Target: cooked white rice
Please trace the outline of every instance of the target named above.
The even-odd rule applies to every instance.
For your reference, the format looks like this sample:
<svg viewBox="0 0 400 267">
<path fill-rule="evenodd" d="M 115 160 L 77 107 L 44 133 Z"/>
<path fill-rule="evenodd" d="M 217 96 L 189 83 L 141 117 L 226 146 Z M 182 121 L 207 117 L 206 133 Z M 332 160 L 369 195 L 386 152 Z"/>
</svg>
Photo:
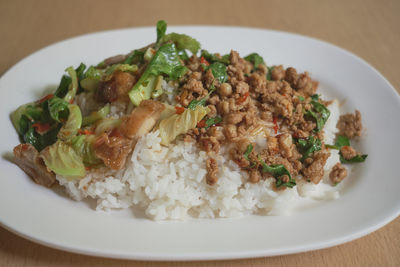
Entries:
<svg viewBox="0 0 400 267">
<path fill-rule="evenodd" d="M 333 165 L 340 161 L 337 153 L 332 152 L 325 167 L 325 176 L 319 185 L 300 181 L 295 188 L 276 192 L 272 190 L 273 178 L 254 184 L 247 182 L 248 174 L 240 169 L 228 156 L 219 156 L 218 160 L 219 170 L 219 181 L 213 186 L 209 186 L 205 181 L 205 164 L 207 157 L 205 152 L 198 149 L 194 143 L 187 143 L 180 141 L 169 147 L 160 146 L 159 132 L 155 131 L 146 135 L 139 140 L 124 170 L 114 171 L 99 169 L 88 173 L 86 177 L 78 181 L 70 181 L 63 177 L 57 175 L 57 179 L 73 199 L 80 200 L 89 197 L 97 200 L 97 210 L 123 209 L 135 206 L 143 209 L 148 217 L 157 220 L 183 220 L 191 217 L 200 218 L 238 217 L 250 214 L 273 215 L 287 215 L 297 208 L 319 200 L 327 200 L 339 198 L 338 190 L 329 184 L 328 175 Z M 325 126 L 325 143 L 332 144 L 337 131 L 336 126 L 339 116 L 338 104 L 335 100 L 329 107 L 331 114 Z"/>
</svg>

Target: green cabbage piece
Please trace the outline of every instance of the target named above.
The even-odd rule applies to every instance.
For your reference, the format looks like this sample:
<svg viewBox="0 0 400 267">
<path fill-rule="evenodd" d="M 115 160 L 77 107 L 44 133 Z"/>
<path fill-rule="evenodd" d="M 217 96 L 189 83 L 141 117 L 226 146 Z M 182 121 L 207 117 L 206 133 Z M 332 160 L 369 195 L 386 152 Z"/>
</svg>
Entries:
<svg viewBox="0 0 400 267">
<path fill-rule="evenodd" d="M 84 117 L 82 121 L 82 126 L 86 126 L 91 124 L 97 121 L 106 117 L 110 112 L 110 105 L 108 104 L 107 103 L 104 107 L 99 110 L 95 112 L 93 112 L 88 116 Z"/>
<path fill-rule="evenodd" d="M 82 117 L 81 112 L 79 106 L 78 106 L 74 104 L 69 104 L 68 107 L 69 111 L 69 115 L 67 120 L 65 124 L 63 125 L 58 133 L 57 137 L 62 140 L 66 140 L 76 135 L 81 127 L 82 123 Z"/>
<path fill-rule="evenodd" d="M 156 44 L 159 44 L 162 40 L 162 39 L 165 35 L 167 27 L 167 25 L 166 21 L 162 20 L 160 20 L 157 22 L 156 29 L 157 33 L 157 37 Z"/>
<path fill-rule="evenodd" d="M 122 121 L 121 119 L 109 118 L 106 118 L 99 120 L 96 124 L 95 134 L 98 135 L 104 132 L 106 132 L 118 127 L 119 127 Z"/>
<path fill-rule="evenodd" d="M 115 64 L 111 66 L 105 71 L 105 74 L 110 75 L 116 71 L 118 70 L 124 72 L 136 72 L 138 69 L 139 68 L 135 65 L 123 64 Z"/>
<path fill-rule="evenodd" d="M 56 96 L 55 96 L 48 100 L 48 108 L 51 118 L 58 122 L 62 121 L 60 120 L 61 118 L 63 119 L 67 118 L 69 114 L 68 103 L 63 99 Z"/>
<path fill-rule="evenodd" d="M 75 151 L 82 159 L 85 166 L 91 166 L 98 165 L 102 163 L 102 160 L 97 157 L 96 158 L 95 152 L 92 145 L 96 138 L 96 136 L 94 135 L 81 135 L 77 136 L 74 136 L 70 141 L 71 146 Z"/>
<path fill-rule="evenodd" d="M 27 131 L 27 127 L 29 126 L 23 124 L 24 122 L 28 123 L 27 121 L 23 121 L 23 123 L 21 123 L 22 116 L 26 114 L 28 109 L 30 108 L 33 109 L 34 103 L 34 102 L 30 103 L 29 103 L 22 105 L 15 110 L 15 111 L 11 113 L 10 117 L 13 124 L 15 128 L 20 135 L 22 135 Z"/>
<path fill-rule="evenodd" d="M 134 86 L 129 93 L 129 96 L 132 102 L 136 106 L 138 106 L 142 100 L 150 99 L 152 94 L 157 76 L 163 74 L 169 76 L 170 79 L 175 80 L 183 76 L 186 72 L 187 68 L 182 65 L 179 59 L 177 51 L 173 43 L 167 43 L 160 47 L 150 62 L 147 68 L 138 81 Z"/>
<path fill-rule="evenodd" d="M 78 88 L 78 80 L 77 73 L 73 68 L 72 66 L 71 66 L 66 69 L 71 78 L 71 83 L 69 84 L 68 91 L 64 97 L 64 100 L 69 103 L 72 102 L 77 92 Z"/>
<path fill-rule="evenodd" d="M 85 73 L 83 78 L 80 82 L 81 87 L 85 90 L 88 91 L 94 91 L 98 86 L 100 82 L 103 72 L 91 65 Z"/>
<path fill-rule="evenodd" d="M 165 145 L 169 145 L 178 135 L 183 134 L 187 132 L 192 129 L 196 128 L 197 123 L 203 119 L 206 114 L 210 112 L 209 108 L 202 106 L 198 106 L 193 110 L 189 109 L 185 109 L 185 111 L 181 114 L 175 114 L 167 118 L 162 120 L 159 125 L 159 129 L 161 138 L 161 144 Z"/>
<path fill-rule="evenodd" d="M 85 175 L 85 167 L 83 163 L 82 159 L 75 151 L 71 146 L 62 141 L 57 141 L 57 142 L 43 150 L 40 154 L 48 168 L 57 174 L 68 177 L 70 179 L 74 179 L 82 177 Z"/>
</svg>

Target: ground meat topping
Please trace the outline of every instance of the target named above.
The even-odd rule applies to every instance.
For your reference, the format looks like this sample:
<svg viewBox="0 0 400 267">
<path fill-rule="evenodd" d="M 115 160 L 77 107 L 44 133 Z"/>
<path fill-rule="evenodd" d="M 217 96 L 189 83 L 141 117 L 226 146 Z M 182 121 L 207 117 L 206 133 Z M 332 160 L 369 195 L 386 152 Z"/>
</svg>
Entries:
<svg viewBox="0 0 400 267">
<path fill-rule="evenodd" d="M 212 185 L 214 185 L 218 180 L 218 166 L 217 161 L 213 158 L 208 158 L 206 161 L 206 171 L 207 169 L 206 180 L 207 184 Z"/>
<path fill-rule="evenodd" d="M 329 177 L 333 184 L 336 184 L 342 181 L 347 175 L 347 169 L 339 163 L 336 163 L 333 167 L 329 175 Z"/>
<path fill-rule="evenodd" d="M 307 164 L 309 165 L 304 169 L 303 168 L 303 173 L 306 179 L 314 183 L 314 184 L 318 184 L 322 178 L 324 173 L 324 167 L 329 156 L 330 156 L 330 152 L 324 151 L 317 151 L 312 158 L 309 158 L 311 162 Z"/>
<path fill-rule="evenodd" d="M 355 114 L 348 113 L 348 114 L 341 115 L 337 124 L 337 128 L 339 129 L 339 135 L 341 135 L 345 136 L 349 138 L 357 137 L 361 136 L 362 126 L 361 118 L 362 120 L 361 113 L 357 110 L 355 110 Z"/>
<path fill-rule="evenodd" d="M 349 160 L 353 158 L 358 155 L 357 151 L 353 148 L 350 146 L 342 146 L 340 150 L 341 154 L 342 155 L 344 159 Z"/>
</svg>

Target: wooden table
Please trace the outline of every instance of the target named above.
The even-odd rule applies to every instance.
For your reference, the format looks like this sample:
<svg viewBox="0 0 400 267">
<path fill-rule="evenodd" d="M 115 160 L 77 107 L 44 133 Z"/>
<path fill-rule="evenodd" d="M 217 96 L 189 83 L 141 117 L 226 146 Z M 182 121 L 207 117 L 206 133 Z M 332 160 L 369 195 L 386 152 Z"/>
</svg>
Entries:
<svg viewBox="0 0 400 267">
<path fill-rule="evenodd" d="M 185 24 L 235 25 L 266 28 L 298 33 L 318 38 L 332 43 L 351 51 L 363 58 L 376 68 L 400 91 L 400 1 L 360 1 L 267 1 L 174 1 L 132 1 L 99 1 L 14 1 L 0 0 L 0 48 L 1 54 L 0 75 L 21 59 L 40 48 L 69 37 L 101 30 L 154 25 L 158 19 L 166 19 L 170 25 Z M 293 255 L 245 260 L 212 262 L 176 262 L 164 263 L 125 261 L 82 256 L 45 247 L 26 240 L 0 228 L 0 266 L 109 266 L 113 265 L 130 266 L 153 266 L 158 264 L 168 266 L 290 266 L 298 265 L 313 266 L 400 266 L 400 217 L 386 226 L 367 236 L 346 244 L 326 249 Z"/>
</svg>

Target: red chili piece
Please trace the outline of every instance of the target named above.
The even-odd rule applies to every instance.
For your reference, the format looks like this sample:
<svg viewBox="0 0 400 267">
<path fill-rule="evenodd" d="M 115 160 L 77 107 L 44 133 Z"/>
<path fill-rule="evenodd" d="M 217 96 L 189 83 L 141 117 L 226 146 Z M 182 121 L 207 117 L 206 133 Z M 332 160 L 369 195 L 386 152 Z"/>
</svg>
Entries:
<svg viewBox="0 0 400 267">
<path fill-rule="evenodd" d="M 182 114 L 184 112 L 185 108 L 183 107 L 175 106 L 176 114 Z"/>
<path fill-rule="evenodd" d="M 278 125 L 277 121 L 277 117 L 273 117 L 273 119 L 274 127 L 273 128 L 276 135 L 277 133 L 279 128 Z"/>
<path fill-rule="evenodd" d="M 46 101 L 47 100 L 51 99 L 54 95 L 53 94 L 49 94 L 45 96 L 36 102 L 41 103 L 42 103 Z"/>
<path fill-rule="evenodd" d="M 37 133 L 38 132 L 39 134 L 43 134 L 45 133 L 50 129 L 50 125 L 47 123 L 36 123 L 32 124 L 32 127 L 34 127 Z"/>
<path fill-rule="evenodd" d="M 249 96 L 249 92 L 246 92 L 243 96 L 239 97 L 236 102 L 238 103 L 236 104 L 240 104 L 246 101 L 247 97 Z"/>
</svg>

